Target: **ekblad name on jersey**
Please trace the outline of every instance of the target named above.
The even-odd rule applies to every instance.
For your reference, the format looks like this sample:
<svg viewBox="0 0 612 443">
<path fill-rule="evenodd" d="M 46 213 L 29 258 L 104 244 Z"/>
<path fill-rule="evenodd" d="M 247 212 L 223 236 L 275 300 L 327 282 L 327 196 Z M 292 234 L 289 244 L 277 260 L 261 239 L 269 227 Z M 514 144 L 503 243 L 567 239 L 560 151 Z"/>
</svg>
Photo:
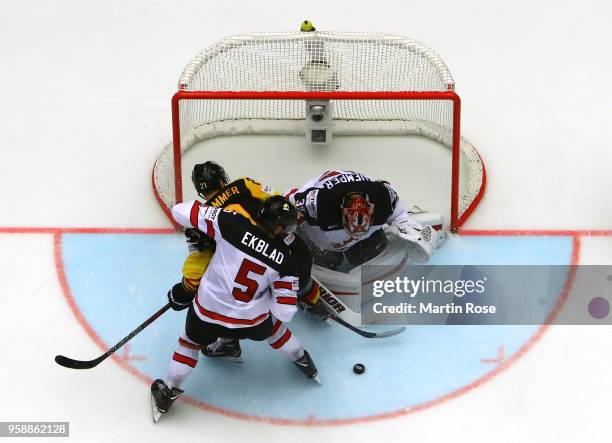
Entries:
<svg viewBox="0 0 612 443">
<path fill-rule="evenodd" d="M 308 181 L 305 185 L 298 189 L 292 189 L 286 195 L 304 217 L 300 227 L 308 237 L 312 241 L 320 248 L 338 251 L 343 251 L 349 248 L 359 241 L 367 238 L 382 227 L 386 223 L 391 223 L 406 213 L 397 193 L 389 183 L 385 181 L 373 179 L 363 174 L 351 171 L 339 170 L 330 170 Z M 344 230 L 342 223 L 340 207 L 344 196 L 351 192 L 360 192 L 366 194 L 370 203 L 374 204 L 374 211 L 371 230 L 359 237 L 353 236 Z"/>
<path fill-rule="evenodd" d="M 291 254 L 288 244 L 279 238 L 271 238 L 260 228 L 238 213 L 200 204 L 196 201 L 175 205 L 171 211 L 174 218 L 181 226 L 197 228 L 216 242 L 216 250 L 208 268 L 202 279 L 194 302 L 196 314 L 204 321 L 218 324 L 231 328 L 247 327 L 256 325 L 266 320 L 271 313 L 282 322 L 289 322 L 296 311 L 298 287 L 298 262 Z"/>
</svg>

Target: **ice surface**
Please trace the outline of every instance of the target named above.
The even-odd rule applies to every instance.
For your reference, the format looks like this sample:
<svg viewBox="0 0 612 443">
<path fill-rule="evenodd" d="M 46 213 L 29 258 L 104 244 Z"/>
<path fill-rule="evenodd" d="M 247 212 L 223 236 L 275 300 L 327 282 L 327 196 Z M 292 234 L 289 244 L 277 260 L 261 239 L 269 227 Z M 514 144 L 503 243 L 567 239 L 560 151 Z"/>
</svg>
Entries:
<svg viewBox="0 0 612 443">
<path fill-rule="evenodd" d="M 265 2 L 213 1 L 153 2 L 112 0 L 100 3 L 63 0 L 59 2 L 24 2 L 5 7 L 0 21 L 0 94 L 2 101 L 0 128 L 3 138 L 0 184 L 3 208 L 0 212 L 0 316 L 3 356 L 0 370 L 5 396 L 0 416 L 5 421 L 70 421 L 73 441 L 408 441 L 516 442 L 609 441 L 610 329 L 605 327 L 554 327 L 515 364 L 479 387 L 417 413 L 358 425 L 326 426 L 284 426 L 232 417 L 184 403 L 156 426 L 150 423 L 148 385 L 111 360 L 88 372 L 69 371 L 52 363 L 55 353 L 91 359 L 102 352 L 77 319 L 65 297 L 65 290 L 88 282 L 84 273 L 77 283 L 61 236 L 53 229 L 40 234 L 8 233 L 7 227 L 168 228 L 168 223 L 149 189 L 153 159 L 171 136 L 169 101 L 184 63 L 202 48 L 227 35 L 246 32 L 295 30 L 300 20 L 311 19 L 320 30 L 392 32 L 422 41 L 440 53 L 453 72 L 462 101 L 462 130 L 483 155 L 489 178 L 486 196 L 466 227 L 472 229 L 611 229 L 612 209 L 609 199 L 612 136 L 609 130 L 611 94 L 607 81 L 612 73 L 608 26 L 612 10 L 608 2 L 589 0 L 581 3 L 517 1 L 503 4 L 479 0 L 428 2 L 384 2 L 314 1 L 299 3 L 274 0 Z M 218 141 L 232 175 L 250 174 L 281 188 L 297 177 L 304 179 L 323 167 L 343 167 L 315 157 L 295 170 L 252 159 L 256 172 L 230 155 L 233 140 Z M 566 236 L 582 263 L 611 263 L 609 236 L 570 236 Z M 129 319 L 145 318 L 150 312 L 133 312 L 104 336 L 102 324 L 112 313 L 102 303 L 88 315 L 102 323 L 96 332 L 112 343 L 137 325 Z M 395 163 L 367 152 L 346 162 L 374 175 L 399 176 Z M 128 278 L 134 292 L 152 277 L 143 265 Z M 107 271 L 109 297 L 117 297 L 113 286 L 126 275 Z M 451 241 L 466 254 L 473 253 L 469 240 L 459 236 Z M 157 303 L 167 288 L 153 285 L 148 293 Z M 335 417 L 347 417 L 353 406 L 338 404 Z M 377 363 L 365 362 L 369 369 L 363 377 L 379 376 Z M 130 285 L 120 306 L 130 311 Z M 102 273 L 92 265 L 90 275 L 95 283 Z M 138 339 L 156 336 L 154 325 Z M 425 365 L 427 348 L 414 358 Z M 160 344 L 160 363 L 170 351 Z M 431 373 L 447 373 L 448 368 L 431 367 Z M 353 359 L 344 363 L 351 378 Z M 359 168 L 359 158 L 367 159 L 367 167 Z M 409 382 L 419 391 L 418 378 Z M 273 362 L 282 372 L 283 360 Z"/>
</svg>

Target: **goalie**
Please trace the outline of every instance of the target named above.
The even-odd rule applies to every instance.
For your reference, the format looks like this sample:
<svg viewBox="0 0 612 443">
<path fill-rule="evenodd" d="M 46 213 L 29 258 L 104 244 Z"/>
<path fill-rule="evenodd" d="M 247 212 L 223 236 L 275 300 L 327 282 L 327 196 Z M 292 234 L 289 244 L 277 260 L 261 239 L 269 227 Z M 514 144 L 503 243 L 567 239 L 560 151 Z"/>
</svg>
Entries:
<svg viewBox="0 0 612 443">
<path fill-rule="evenodd" d="M 444 233 L 422 224 L 405 209 L 395 190 L 387 181 L 374 179 L 357 172 L 341 170 L 330 170 L 310 180 L 300 188 L 293 188 L 285 194 L 298 210 L 301 233 L 308 239 L 313 255 L 313 263 L 331 270 L 338 270 L 345 259 L 352 268 L 357 267 L 379 255 L 387 246 L 389 241 L 386 234 L 396 237 L 406 242 L 406 253 L 418 262 L 426 262 L 444 239 Z M 385 224 L 390 225 L 383 230 Z"/>
</svg>

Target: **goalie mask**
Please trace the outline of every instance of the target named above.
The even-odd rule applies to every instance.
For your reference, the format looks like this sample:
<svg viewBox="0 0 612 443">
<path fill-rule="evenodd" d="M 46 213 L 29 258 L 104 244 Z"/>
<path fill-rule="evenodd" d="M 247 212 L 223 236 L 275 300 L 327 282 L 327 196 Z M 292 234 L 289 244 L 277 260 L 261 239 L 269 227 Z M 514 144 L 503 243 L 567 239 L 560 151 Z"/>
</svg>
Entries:
<svg viewBox="0 0 612 443">
<path fill-rule="evenodd" d="M 366 195 L 354 192 L 346 195 L 343 199 L 341 208 L 342 218 L 342 223 L 345 230 L 350 234 L 354 236 L 361 236 L 368 232 L 372 224 L 374 205 L 369 202 Z"/>
<path fill-rule="evenodd" d="M 195 165 L 192 172 L 192 181 L 197 192 L 200 197 L 205 198 L 207 194 L 217 191 L 227 184 L 229 183 L 229 178 L 222 167 L 218 164 L 212 161 L 208 161 L 204 163 Z"/>
</svg>

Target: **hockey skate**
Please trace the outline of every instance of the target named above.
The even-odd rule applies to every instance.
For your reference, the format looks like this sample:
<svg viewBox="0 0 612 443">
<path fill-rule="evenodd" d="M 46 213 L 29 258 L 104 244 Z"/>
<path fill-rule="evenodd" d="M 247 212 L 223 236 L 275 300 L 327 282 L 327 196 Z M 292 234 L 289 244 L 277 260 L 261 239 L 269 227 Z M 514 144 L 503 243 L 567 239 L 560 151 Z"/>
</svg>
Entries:
<svg viewBox="0 0 612 443">
<path fill-rule="evenodd" d="M 308 352 L 304 349 L 304 355 L 299 359 L 293 362 L 296 366 L 307 378 L 312 379 L 318 383 L 321 383 L 318 376 L 318 371 L 315 365 Z"/>
<path fill-rule="evenodd" d="M 151 396 L 152 414 L 154 423 L 158 422 L 162 414 L 167 413 L 173 403 L 184 391 L 178 388 L 174 387 L 170 389 L 162 379 L 156 379 L 151 386 Z"/>
<path fill-rule="evenodd" d="M 230 341 L 220 338 L 217 341 L 209 345 L 201 351 L 206 357 L 238 363 L 244 363 L 241 357 L 241 349 L 239 340 L 235 339 Z"/>
</svg>

